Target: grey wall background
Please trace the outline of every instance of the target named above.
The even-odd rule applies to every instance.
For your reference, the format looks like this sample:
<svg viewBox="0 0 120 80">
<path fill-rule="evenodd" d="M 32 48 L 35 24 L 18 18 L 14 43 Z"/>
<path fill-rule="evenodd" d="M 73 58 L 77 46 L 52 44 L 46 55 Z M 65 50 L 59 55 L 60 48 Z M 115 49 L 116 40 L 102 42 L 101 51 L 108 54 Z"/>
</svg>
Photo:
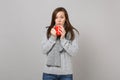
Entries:
<svg viewBox="0 0 120 80">
<path fill-rule="evenodd" d="M 73 57 L 74 76 L 74 80 L 119 80 L 120 78 L 120 41 L 120 34 L 119 29 L 120 31 L 120 22 L 119 24 L 120 18 L 120 1 L 118 0 L 0 0 L 0 80 L 41 80 L 42 72 L 41 74 L 42 69 L 42 65 L 44 61 L 44 55 L 41 53 L 40 44 L 42 36 L 42 32 L 44 27 L 50 24 L 51 16 L 52 11 L 58 6 L 62 6 L 66 8 L 69 14 L 70 20 L 74 27 L 75 26 L 80 32 L 80 38 L 79 42 L 80 50 L 77 56 Z"/>
</svg>

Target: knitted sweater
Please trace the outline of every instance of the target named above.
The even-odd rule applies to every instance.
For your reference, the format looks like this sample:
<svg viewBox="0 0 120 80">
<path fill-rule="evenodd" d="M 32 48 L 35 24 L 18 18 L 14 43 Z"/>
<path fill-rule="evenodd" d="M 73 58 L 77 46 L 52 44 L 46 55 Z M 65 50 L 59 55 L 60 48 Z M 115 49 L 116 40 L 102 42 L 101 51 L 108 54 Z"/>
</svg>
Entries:
<svg viewBox="0 0 120 80">
<path fill-rule="evenodd" d="M 51 49 L 55 43 L 56 42 L 56 38 L 53 36 L 51 36 L 48 40 L 46 34 L 47 30 L 48 29 L 44 28 L 46 29 L 44 33 L 45 35 L 41 36 L 43 37 L 41 46 L 42 50 L 42 53 L 46 55 L 46 60 L 44 66 L 43 72 L 45 73 L 56 74 L 72 74 L 73 73 L 72 66 L 72 61 L 71 60 L 72 56 L 73 56 L 77 53 L 79 48 L 78 45 L 78 41 L 79 37 L 77 32 L 74 30 L 75 35 L 75 39 L 71 42 L 73 43 L 68 42 L 70 41 L 65 38 L 61 39 L 60 40 L 61 43 L 60 44 L 64 49 L 65 51 L 61 53 L 60 57 L 61 59 L 60 58 L 61 62 L 60 60 L 61 64 L 61 67 L 49 67 L 46 65 L 48 57 L 47 54 Z M 56 49 L 57 51 L 57 48 Z"/>
</svg>

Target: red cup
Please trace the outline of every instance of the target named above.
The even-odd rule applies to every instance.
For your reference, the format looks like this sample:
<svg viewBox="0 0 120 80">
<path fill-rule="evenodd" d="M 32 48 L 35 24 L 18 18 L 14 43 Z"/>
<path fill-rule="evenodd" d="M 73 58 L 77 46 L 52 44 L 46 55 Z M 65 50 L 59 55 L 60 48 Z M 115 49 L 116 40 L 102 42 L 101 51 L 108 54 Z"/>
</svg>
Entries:
<svg viewBox="0 0 120 80">
<path fill-rule="evenodd" d="M 56 35 L 59 36 L 62 34 L 59 32 L 60 26 L 55 26 L 54 28 L 56 31 Z"/>
</svg>

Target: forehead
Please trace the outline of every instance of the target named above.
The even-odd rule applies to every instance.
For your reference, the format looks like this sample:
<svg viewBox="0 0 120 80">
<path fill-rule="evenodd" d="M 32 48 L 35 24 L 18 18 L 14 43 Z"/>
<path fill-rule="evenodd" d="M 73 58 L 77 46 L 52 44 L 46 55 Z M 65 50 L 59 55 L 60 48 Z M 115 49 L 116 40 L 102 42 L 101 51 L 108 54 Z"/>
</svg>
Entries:
<svg viewBox="0 0 120 80">
<path fill-rule="evenodd" d="M 57 16 L 65 16 L 65 13 L 63 11 L 59 11 L 56 15 Z"/>
</svg>

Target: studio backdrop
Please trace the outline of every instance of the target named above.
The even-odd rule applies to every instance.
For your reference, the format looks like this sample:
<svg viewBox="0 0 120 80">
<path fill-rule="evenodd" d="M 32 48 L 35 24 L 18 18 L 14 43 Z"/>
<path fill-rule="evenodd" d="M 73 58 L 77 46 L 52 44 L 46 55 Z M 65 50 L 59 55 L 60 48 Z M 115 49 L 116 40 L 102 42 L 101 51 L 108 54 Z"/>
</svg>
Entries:
<svg viewBox="0 0 120 80">
<path fill-rule="evenodd" d="M 119 24 L 120 18 L 120 9 L 120 1 L 118 0 L 63 0 L 0 0 L 0 80 L 42 80 L 42 72 L 44 60 L 45 56 L 42 54 L 41 50 L 41 46 L 40 44 L 43 36 L 42 35 L 46 26 L 50 25 L 51 17 L 53 10 L 57 7 L 64 7 L 68 11 L 69 17 L 71 23 L 75 28 L 79 30 L 80 34 L 79 39 L 79 47 L 80 47 L 79 51 L 76 56 L 72 58 L 74 74 L 74 80 L 120 80 L 120 22 Z"/>
</svg>

